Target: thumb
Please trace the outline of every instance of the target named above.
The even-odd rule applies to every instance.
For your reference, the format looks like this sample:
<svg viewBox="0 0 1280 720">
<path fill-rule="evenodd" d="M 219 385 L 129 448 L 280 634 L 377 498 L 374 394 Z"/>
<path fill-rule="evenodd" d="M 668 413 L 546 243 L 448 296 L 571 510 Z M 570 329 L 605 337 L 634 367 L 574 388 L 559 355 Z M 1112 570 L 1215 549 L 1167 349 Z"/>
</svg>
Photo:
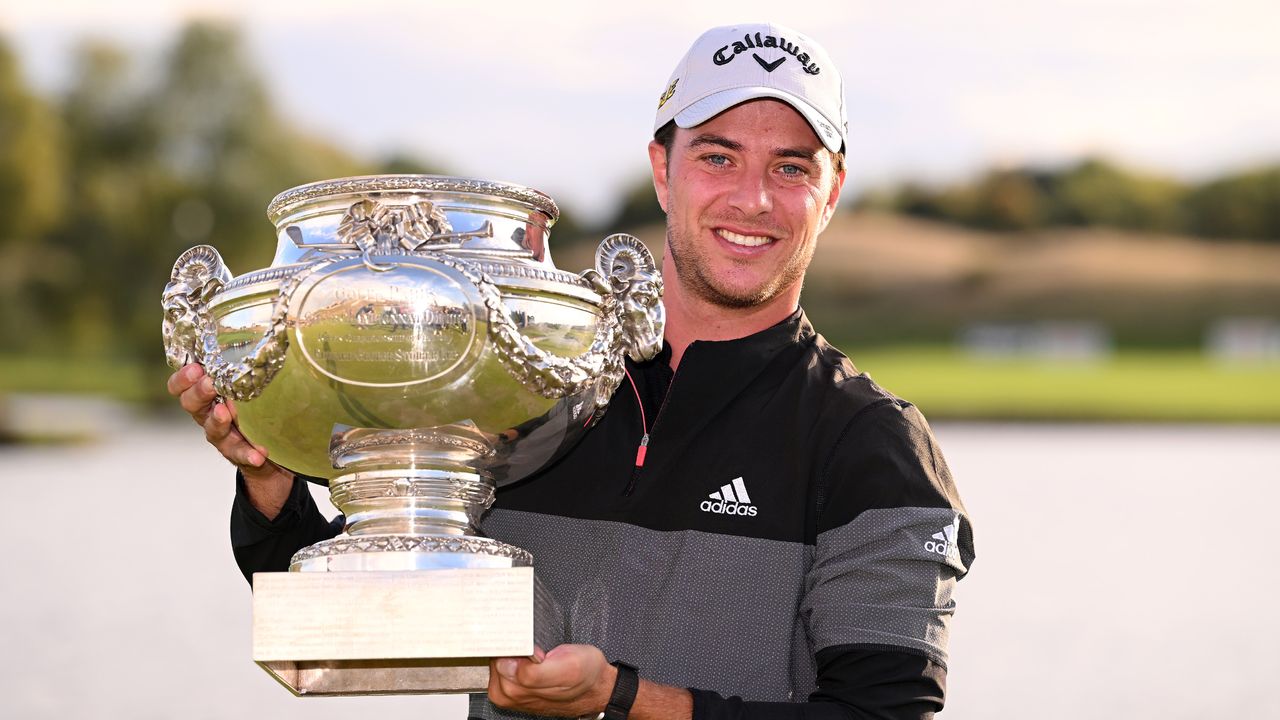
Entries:
<svg viewBox="0 0 1280 720">
<path fill-rule="evenodd" d="M 513 658 L 501 658 L 496 660 L 495 665 L 495 669 L 498 674 L 505 679 L 512 682 L 516 681 L 516 674 L 518 670 L 518 662 Z"/>
</svg>

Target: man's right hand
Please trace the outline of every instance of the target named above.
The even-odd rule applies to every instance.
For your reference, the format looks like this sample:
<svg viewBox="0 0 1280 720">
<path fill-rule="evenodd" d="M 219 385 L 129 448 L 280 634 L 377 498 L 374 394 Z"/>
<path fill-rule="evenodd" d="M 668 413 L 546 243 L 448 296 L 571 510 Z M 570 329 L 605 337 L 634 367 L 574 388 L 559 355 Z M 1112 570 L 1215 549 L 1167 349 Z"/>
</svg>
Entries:
<svg viewBox="0 0 1280 720">
<path fill-rule="evenodd" d="M 241 434 L 235 424 L 236 414 L 233 401 L 218 402 L 212 379 L 197 362 L 185 366 L 170 376 L 167 383 L 168 391 L 204 430 L 206 439 L 225 458 L 242 472 L 251 503 L 269 519 L 273 519 L 280 511 L 291 492 L 294 478 L 293 473 L 269 461 L 266 447 L 251 443 Z"/>
</svg>

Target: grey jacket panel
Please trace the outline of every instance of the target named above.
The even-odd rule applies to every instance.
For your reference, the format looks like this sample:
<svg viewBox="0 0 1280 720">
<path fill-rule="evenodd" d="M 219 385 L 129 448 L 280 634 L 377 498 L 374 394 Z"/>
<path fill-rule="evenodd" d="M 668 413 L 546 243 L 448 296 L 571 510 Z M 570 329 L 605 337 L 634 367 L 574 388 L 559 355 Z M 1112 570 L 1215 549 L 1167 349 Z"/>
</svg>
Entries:
<svg viewBox="0 0 1280 720">
<path fill-rule="evenodd" d="M 822 533 L 818 538 L 813 566 L 807 577 L 802 612 L 815 650 L 838 645 L 865 644 L 901 647 L 919 651 L 945 666 L 949 622 L 954 610 L 952 595 L 957 580 L 967 572 L 966 558 L 972 558 L 972 533 L 962 512 L 944 508 L 905 507 L 867 510 L 846 525 Z"/>
<path fill-rule="evenodd" d="M 808 554 L 803 544 L 690 531 L 663 532 L 617 522 L 584 520 L 498 509 L 485 516 L 484 531 L 533 552 L 537 576 L 560 601 L 570 642 L 597 645 L 610 660 L 622 660 L 643 669 L 645 678 L 678 687 L 702 687 L 757 700 L 804 698 L 815 689 L 812 653 L 806 641 L 796 647 L 805 634 L 798 621 Z M 799 656 L 804 686 L 796 687 L 792 670 Z"/>
</svg>

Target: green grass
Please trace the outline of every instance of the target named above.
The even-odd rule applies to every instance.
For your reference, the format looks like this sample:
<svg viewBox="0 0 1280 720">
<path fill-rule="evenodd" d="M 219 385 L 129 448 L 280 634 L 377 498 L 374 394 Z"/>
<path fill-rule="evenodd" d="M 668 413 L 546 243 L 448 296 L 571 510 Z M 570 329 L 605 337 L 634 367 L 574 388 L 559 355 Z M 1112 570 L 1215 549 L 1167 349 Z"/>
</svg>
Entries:
<svg viewBox="0 0 1280 720">
<path fill-rule="evenodd" d="M 128 401 L 138 401 L 156 394 L 148 388 L 147 372 L 136 364 L 125 361 L 60 357 L 39 357 L 23 355 L 0 355 L 0 393 L 57 393 L 102 395 Z"/>
<path fill-rule="evenodd" d="M 1280 363 L 1224 364 L 1208 359 L 1195 350 L 1121 351 L 1100 362 L 1051 362 L 1032 359 L 980 359 L 943 345 L 861 349 L 848 343 L 842 346 L 858 367 L 890 391 L 915 403 L 934 419 L 1175 422 L 1280 422 Z M 126 362 L 51 357 L 0 356 L 0 395 L 17 392 L 94 393 L 133 402 L 163 396 L 163 378 Z"/>
<path fill-rule="evenodd" d="M 886 389 L 917 404 L 929 417 L 965 419 L 1070 420 L 1205 422 L 1280 422 L 1280 363 L 1227 364 L 1208 359 L 1197 351 L 1122 351 L 1098 362 L 1055 362 L 1033 359 L 982 359 L 947 347 L 909 347 L 861 350 L 845 347 L 857 366 Z"/>
</svg>

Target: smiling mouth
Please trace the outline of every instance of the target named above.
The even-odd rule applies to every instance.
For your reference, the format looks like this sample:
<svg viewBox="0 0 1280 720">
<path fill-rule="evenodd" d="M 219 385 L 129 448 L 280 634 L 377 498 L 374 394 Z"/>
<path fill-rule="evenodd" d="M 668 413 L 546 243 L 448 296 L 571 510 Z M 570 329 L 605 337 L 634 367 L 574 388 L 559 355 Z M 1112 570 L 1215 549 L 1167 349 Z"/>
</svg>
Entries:
<svg viewBox="0 0 1280 720">
<path fill-rule="evenodd" d="M 758 247 L 774 242 L 773 238 L 766 236 L 760 236 L 744 235 L 721 228 L 716 231 L 720 237 L 732 244 L 745 247 Z"/>
</svg>

